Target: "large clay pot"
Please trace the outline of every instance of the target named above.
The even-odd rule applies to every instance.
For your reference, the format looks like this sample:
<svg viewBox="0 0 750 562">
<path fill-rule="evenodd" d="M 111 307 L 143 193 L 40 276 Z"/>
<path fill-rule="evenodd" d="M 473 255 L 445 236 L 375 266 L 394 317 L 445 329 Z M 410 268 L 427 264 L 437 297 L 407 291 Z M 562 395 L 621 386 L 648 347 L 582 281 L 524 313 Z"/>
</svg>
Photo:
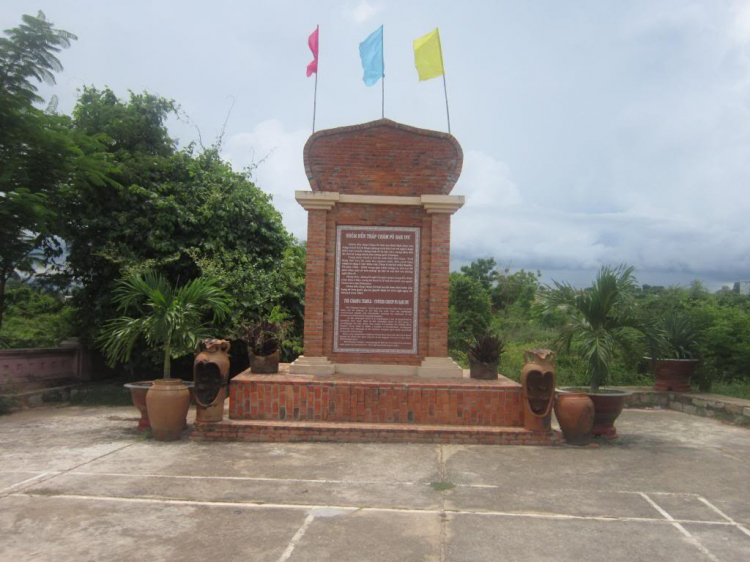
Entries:
<svg viewBox="0 0 750 562">
<path fill-rule="evenodd" d="M 124 387 L 130 390 L 132 400 L 134 405 L 139 411 L 141 415 L 137 428 L 138 431 L 144 431 L 151 428 L 146 403 L 146 394 L 153 384 L 153 381 L 139 381 L 137 382 L 124 384 Z"/>
<path fill-rule="evenodd" d="M 191 399 L 191 395 L 187 386 L 180 379 L 157 379 L 147 394 L 146 402 L 153 435 L 154 439 L 160 441 L 171 441 L 179 439 L 186 425 L 186 419 Z"/>
<path fill-rule="evenodd" d="M 470 359 L 470 378 L 482 380 L 494 380 L 498 379 L 498 372 L 499 362 L 487 363 L 476 361 Z"/>
<path fill-rule="evenodd" d="M 625 398 L 633 393 L 629 391 L 605 389 L 601 389 L 596 393 L 587 392 L 587 396 L 593 401 L 595 413 L 593 429 L 593 435 L 596 437 L 604 437 L 608 439 L 616 439 L 618 436 L 614 424 L 624 408 Z"/>
<path fill-rule="evenodd" d="M 659 391 L 682 392 L 691 392 L 690 378 L 694 375 L 699 360 L 689 359 L 659 359 L 652 362 L 655 380 L 654 385 L 654 389 Z"/>
<path fill-rule="evenodd" d="M 250 362 L 250 368 L 252 373 L 261 374 L 269 374 L 278 373 L 280 358 L 280 350 L 276 350 L 275 352 L 267 356 L 263 356 L 255 355 L 251 350 L 249 354 Z"/>
<path fill-rule="evenodd" d="M 572 445 L 588 445 L 591 439 L 595 413 L 594 403 L 584 392 L 559 392 L 554 407 L 555 415 L 560 426 L 566 442 Z"/>
<path fill-rule="evenodd" d="M 227 380 L 230 366 L 230 360 L 228 354 L 231 344 L 227 340 L 208 339 L 200 342 L 200 351 L 195 358 L 193 371 L 194 377 L 196 407 L 196 420 L 202 422 L 219 422 L 223 419 Z"/>
<path fill-rule="evenodd" d="M 522 396 L 522 407 L 524 423 L 524 428 L 530 431 L 536 431 L 547 432 L 551 431 L 551 413 L 554 400 L 556 379 L 554 361 L 554 353 L 549 350 L 541 349 L 539 350 L 527 350 L 524 354 L 525 362 L 521 374 Z"/>
</svg>

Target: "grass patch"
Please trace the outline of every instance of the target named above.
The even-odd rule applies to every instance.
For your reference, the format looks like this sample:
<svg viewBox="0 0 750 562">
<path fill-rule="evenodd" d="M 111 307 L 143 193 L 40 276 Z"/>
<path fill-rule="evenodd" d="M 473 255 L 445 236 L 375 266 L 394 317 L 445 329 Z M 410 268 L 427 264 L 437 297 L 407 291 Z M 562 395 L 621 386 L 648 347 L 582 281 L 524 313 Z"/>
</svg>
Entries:
<svg viewBox="0 0 750 562">
<path fill-rule="evenodd" d="M 110 383 L 94 385 L 82 388 L 73 394 L 70 399 L 70 404 L 78 406 L 125 406 L 132 405 L 132 402 L 129 390 L 123 387 L 123 381 L 118 381 Z"/>
<path fill-rule="evenodd" d="M 451 490 L 455 488 L 455 483 L 454 485 L 452 482 L 441 481 L 437 482 L 433 482 L 429 484 L 434 490 L 439 492 Z"/>
<path fill-rule="evenodd" d="M 735 382 L 715 382 L 712 384 L 710 392 L 716 394 L 743 399 L 750 400 L 750 382 L 733 381 Z"/>
</svg>

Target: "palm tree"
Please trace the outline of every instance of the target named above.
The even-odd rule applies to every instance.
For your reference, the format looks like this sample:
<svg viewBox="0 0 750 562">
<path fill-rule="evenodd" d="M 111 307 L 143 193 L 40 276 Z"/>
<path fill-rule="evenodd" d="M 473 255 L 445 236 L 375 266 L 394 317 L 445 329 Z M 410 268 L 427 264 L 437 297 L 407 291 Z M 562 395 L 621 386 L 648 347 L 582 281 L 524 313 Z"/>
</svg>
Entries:
<svg viewBox="0 0 750 562">
<path fill-rule="evenodd" d="M 569 317 L 555 343 L 562 352 L 568 352 L 572 349 L 587 361 L 591 384 L 591 392 L 597 392 L 608 377 L 617 350 L 632 351 L 637 340 L 648 342 L 652 348 L 659 345 L 659 333 L 648 321 L 637 315 L 634 297 L 637 290 L 636 280 L 633 274 L 634 268 L 621 265 L 615 269 L 605 266 L 600 269 L 592 286 L 586 289 L 577 289 L 566 283 L 554 282 L 555 287 L 547 292 L 543 298 L 543 307 L 548 312 L 563 310 Z"/>
<path fill-rule="evenodd" d="M 118 306 L 118 310 L 124 313 L 136 313 L 132 316 L 125 315 L 106 322 L 98 340 L 111 367 L 119 361 L 129 361 L 134 344 L 143 336 L 149 347 L 163 349 L 164 355 L 163 377 L 169 380 L 171 373 L 171 360 L 193 351 L 199 340 L 210 336 L 205 318 L 210 313 L 214 319 L 221 320 L 229 313 L 227 294 L 211 280 L 202 278 L 195 279 L 180 287 L 174 289 L 163 276 L 152 272 L 142 274 L 131 274 L 118 281 L 114 293 L 114 301 Z"/>
</svg>

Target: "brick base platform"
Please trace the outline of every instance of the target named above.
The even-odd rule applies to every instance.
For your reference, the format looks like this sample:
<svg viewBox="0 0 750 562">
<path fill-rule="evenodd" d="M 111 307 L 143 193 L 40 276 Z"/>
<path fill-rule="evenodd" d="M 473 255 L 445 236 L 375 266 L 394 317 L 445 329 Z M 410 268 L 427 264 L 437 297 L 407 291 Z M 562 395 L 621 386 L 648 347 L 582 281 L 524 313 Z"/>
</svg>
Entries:
<svg viewBox="0 0 750 562">
<path fill-rule="evenodd" d="M 274 375 L 251 374 L 247 371 L 231 379 L 229 419 L 237 420 L 391 423 L 518 427 L 522 426 L 521 385 L 504 377 L 491 381 L 471 379 L 430 379 L 392 376 L 296 375 L 281 373 Z"/>
<path fill-rule="evenodd" d="M 560 432 L 530 432 L 523 428 L 520 385 L 503 377 L 491 382 L 472 379 L 428 379 L 408 377 L 321 375 L 291 375 L 284 364 L 279 375 L 261 375 L 245 372 L 233 378 L 230 384 L 229 419 L 216 423 L 195 422 L 192 438 L 199 441 L 304 442 L 361 442 L 520 445 L 559 445 L 562 441 Z"/>
<path fill-rule="evenodd" d="M 419 443 L 452 444 L 522 445 L 560 445 L 562 441 L 560 432 L 537 433 L 514 427 L 465 426 L 447 425 L 420 425 L 395 423 L 322 422 L 266 421 L 225 421 L 217 423 L 204 423 L 196 422 L 191 438 L 196 441 L 294 442 Z"/>
</svg>

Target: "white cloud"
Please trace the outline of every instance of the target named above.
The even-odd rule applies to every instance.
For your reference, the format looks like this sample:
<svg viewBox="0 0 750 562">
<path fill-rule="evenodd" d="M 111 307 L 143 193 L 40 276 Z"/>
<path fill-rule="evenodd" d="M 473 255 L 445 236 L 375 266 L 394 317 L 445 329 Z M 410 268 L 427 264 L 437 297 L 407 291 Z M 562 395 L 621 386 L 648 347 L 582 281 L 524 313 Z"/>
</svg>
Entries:
<svg viewBox="0 0 750 562">
<path fill-rule="evenodd" d="M 251 132 L 235 134 L 226 141 L 223 155 L 237 168 L 257 165 L 253 172 L 253 178 L 257 185 L 272 196 L 274 205 L 282 213 L 284 225 L 297 237 L 302 239 L 306 238 L 307 222 L 306 213 L 294 198 L 294 191 L 299 190 L 309 190 L 310 186 L 305 174 L 302 155 L 304 145 L 311 133 L 305 129 L 290 131 L 276 118 L 259 123 Z"/>
<path fill-rule="evenodd" d="M 366 23 L 382 10 L 382 6 L 372 4 L 366 0 L 361 0 L 355 4 L 350 3 L 344 6 L 342 10 L 344 17 L 358 24 Z"/>
</svg>

